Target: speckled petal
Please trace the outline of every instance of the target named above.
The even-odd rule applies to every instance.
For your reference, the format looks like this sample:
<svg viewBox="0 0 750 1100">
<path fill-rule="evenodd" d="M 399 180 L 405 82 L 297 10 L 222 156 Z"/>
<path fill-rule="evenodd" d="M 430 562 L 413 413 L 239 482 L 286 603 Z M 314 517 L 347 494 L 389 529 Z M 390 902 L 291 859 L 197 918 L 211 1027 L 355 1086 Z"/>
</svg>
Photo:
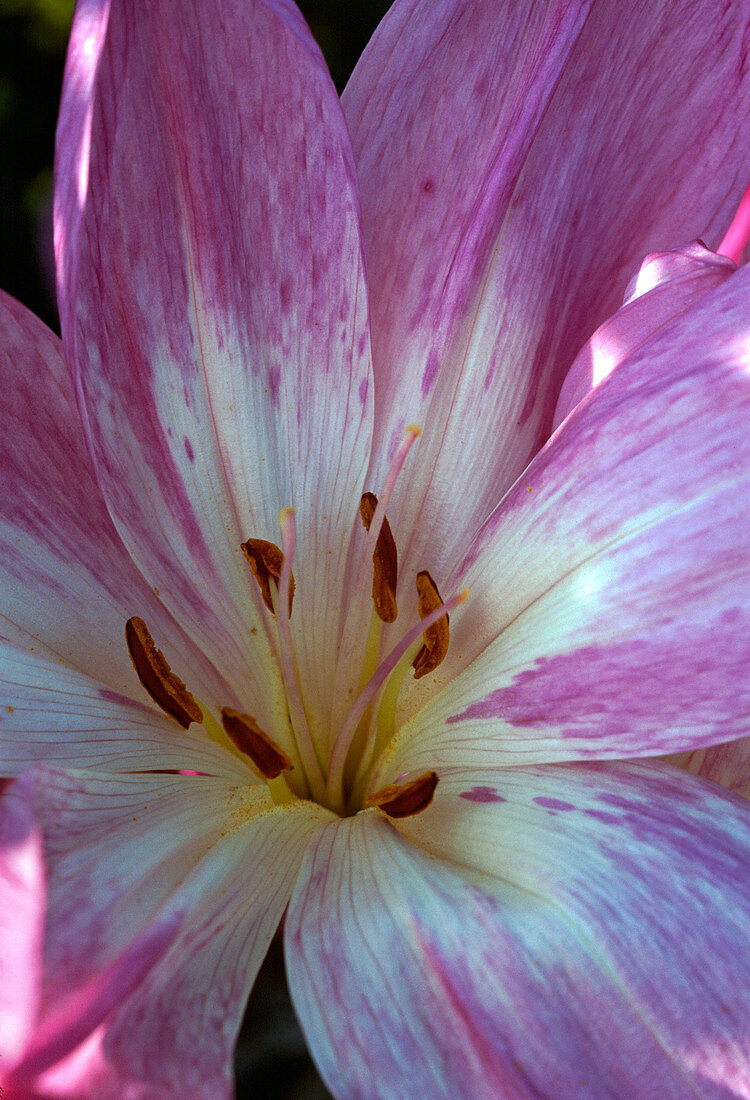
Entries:
<svg viewBox="0 0 750 1100">
<path fill-rule="evenodd" d="M 459 571 L 458 584 L 471 587 L 470 602 L 452 617 L 449 655 L 428 686 L 404 692 L 403 715 L 397 758 L 423 770 L 442 764 L 511 763 L 663 754 L 725 741 L 748 733 L 750 641 L 750 330 L 750 269 L 744 267 L 610 374 L 567 419 L 491 517 Z"/>
<path fill-rule="evenodd" d="M 355 522 L 369 446 L 372 394 L 368 327 L 354 167 L 341 108 L 319 51 L 296 8 L 285 0 L 235 0 L 216 6 L 164 0 L 141 7 L 92 1 L 79 7 L 69 53 L 58 138 L 55 221 L 63 339 L 77 382 L 98 477 L 116 526 L 142 572 L 200 647 L 241 689 L 243 706 L 281 741 L 288 720 L 274 651 L 277 639 L 239 545 L 250 536 L 280 542 L 278 514 L 285 505 L 297 508 L 299 534 L 295 618 L 301 674 L 311 685 L 305 700 L 321 724 L 318 690 L 335 655 L 346 545 Z"/>
<path fill-rule="evenodd" d="M 228 697 L 237 698 L 228 683 L 187 638 L 134 565 L 114 528 L 93 472 L 59 339 L 21 304 L 0 291 L 0 415 L 3 425 L 0 441 L 0 639 L 31 662 L 37 655 L 71 673 L 96 680 L 105 691 L 148 701 L 139 684 L 125 642 L 125 620 L 136 614 L 144 617 L 170 661 L 196 694 L 208 705 L 230 705 Z M 15 701 L 3 691 L 0 701 L 0 718 Z"/>
<path fill-rule="evenodd" d="M 432 806 L 395 826 L 373 811 L 322 831 L 312 842 L 288 913 L 285 934 L 290 989 L 312 1053 L 333 1095 L 399 1100 L 405 1095 L 451 1098 L 546 1100 L 720 1100 L 750 1096 L 750 1050 L 748 1046 L 750 894 L 746 869 L 750 851 L 750 814 L 742 800 L 666 765 L 612 763 L 442 773 Z"/>
<path fill-rule="evenodd" d="M 619 306 L 628 279 L 646 254 L 700 237 L 716 246 L 748 182 L 748 49 L 750 45 L 749 3 L 716 4 L 714 0 L 629 4 L 616 0 L 501 3 L 490 0 L 397 0 L 376 32 L 343 95 L 360 180 L 371 300 L 377 399 L 375 438 L 368 488 L 376 490 L 403 426 L 415 420 L 424 430 L 396 490 L 389 514 L 404 570 L 428 568 L 440 588 L 476 530 L 546 439 L 565 372 L 589 336 Z"/>
</svg>

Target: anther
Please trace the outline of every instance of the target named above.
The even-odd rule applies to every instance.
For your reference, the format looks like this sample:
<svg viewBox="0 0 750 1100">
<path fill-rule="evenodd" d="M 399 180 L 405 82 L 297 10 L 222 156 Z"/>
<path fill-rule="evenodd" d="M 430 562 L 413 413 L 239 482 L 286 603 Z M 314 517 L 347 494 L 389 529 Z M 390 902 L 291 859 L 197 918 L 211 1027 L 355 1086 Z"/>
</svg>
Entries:
<svg viewBox="0 0 750 1100">
<path fill-rule="evenodd" d="M 442 662 L 447 654 L 449 642 L 449 616 L 445 615 L 434 622 L 423 632 L 423 644 L 413 662 L 414 678 L 418 679 L 435 670 Z M 418 597 L 418 613 L 421 620 L 443 605 L 443 601 L 433 580 L 428 571 L 420 571 L 416 578 Z"/>
<path fill-rule="evenodd" d="M 222 725 L 225 731 L 239 751 L 248 756 L 262 777 L 268 779 L 273 779 L 279 776 L 282 772 L 294 769 L 291 760 L 275 741 L 262 731 L 252 715 L 238 712 L 225 706 L 221 712 Z"/>
<path fill-rule="evenodd" d="M 378 808 L 394 819 L 412 816 L 426 809 L 432 801 L 438 782 L 438 774 L 433 771 L 429 771 L 406 783 L 388 785 L 367 797 L 366 805 Z"/>
<path fill-rule="evenodd" d="M 141 683 L 152 699 L 161 709 L 174 718 L 186 729 L 194 722 L 203 723 L 203 716 L 200 707 L 183 682 L 177 675 L 171 672 L 169 664 L 161 651 L 156 648 L 154 641 L 144 621 L 138 617 L 131 617 L 126 624 L 126 640 L 131 659 Z"/>
<path fill-rule="evenodd" d="M 241 546 L 253 574 L 259 586 L 264 603 L 270 612 L 275 614 L 270 584 L 271 577 L 278 586 L 284 561 L 284 554 L 278 546 L 268 541 L 260 539 L 247 539 Z M 289 615 L 291 616 L 295 585 L 293 575 L 290 579 L 289 598 Z"/>
<path fill-rule="evenodd" d="M 390 623 L 395 621 L 398 614 L 396 594 L 398 566 L 397 550 L 388 519 L 384 515 L 373 553 L 373 572 L 372 597 L 376 613 L 383 622 Z M 360 515 L 365 529 L 369 532 L 372 520 L 375 514 L 378 503 L 377 497 L 372 493 L 368 492 L 362 495 L 360 503 Z"/>
</svg>

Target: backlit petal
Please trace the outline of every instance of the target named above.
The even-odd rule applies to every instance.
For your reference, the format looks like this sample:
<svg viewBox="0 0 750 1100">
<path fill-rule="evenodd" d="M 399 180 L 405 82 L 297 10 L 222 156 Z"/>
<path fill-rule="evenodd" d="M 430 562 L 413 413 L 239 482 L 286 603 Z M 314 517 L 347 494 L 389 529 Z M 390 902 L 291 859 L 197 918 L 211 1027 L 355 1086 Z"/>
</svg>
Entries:
<svg viewBox="0 0 750 1100">
<path fill-rule="evenodd" d="M 196 1095 L 203 1100 L 228 1094 L 232 1050 L 249 989 L 289 897 L 305 843 L 318 824 L 331 816 L 308 802 L 274 810 L 266 790 L 198 776 L 111 776 L 40 769 L 21 781 L 32 785 L 36 806 L 43 823 L 49 882 L 50 917 L 47 931 L 41 1027 L 18 1074 L 31 1081 L 80 1044 L 96 1026 L 107 1026 L 102 1050 L 114 1079 L 136 1080 L 149 1095 Z M 163 948 L 133 983 L 128 984 L 127 957 L 156 936 Z M 158 930 L 177 927 L 171 941 Z"/>
<path fill-rule="evenodd" d="M 17 789 L 12 786 L 0 795 L 0 1083 L 22 1053 L 36 1020 L 39 994 L 44 920 L 45 892 L 40 833 L 28 799 Z"/>
<path fill-rule="evenodd" d="M 553 419 L 553 431 L 582 398 L 620 363 L 630 356 L 655 335 L 659 329 L 687 310 L 698 305 L 702 296 L 718 286 L 736 271 L 736 265 L 726 257 L 715 255 L 697 241 L 681 248 L 647 256 L 627 288 L 623 305 L 592 336 L 578 354 L 565 378 Z"/>
<path fill-rule="evenodd" d="M 544 441 L 566 370 L 592 331 L 619 306 L 627 280 L 647 251 L 669 248 L 695 237 L 717 244 L 747 183 L 748 3 L 718 5 L 711 0 L 676 5 L 666 0 L 635 6 L 619 2 L 506 4 L 468 0 L 399 0 L 379 27 L 343 95 L 360 179 L 373 319 L 373 343 L 378 403 L 370 483 L 377 486 L 404 424 L 415 421 L 424 429 L 389 513 L 404 568 L 428 568 L 440 586 L 475 530 Z"/>
<path fill-rule="evenodd" d="M 434 690 L 448 685 L 401 730 L 402 746 L 415 739 L 408 766 L 423 770 L 440 764 L 505 763 L 667 753 L 727 740 L 748 732 L 750 640 L 750 443 L 747 428 L 750 411 L 750 269 L 745 267 L 611 374 L 572 413 L 494 513 L 460 570 L 459 582 L 473 591 L 464 613 L 453 616 L 450 654 L 434 676 Z M 419 685 L 405 699 L 405 708 L 419 709 Z"/>
</svg>

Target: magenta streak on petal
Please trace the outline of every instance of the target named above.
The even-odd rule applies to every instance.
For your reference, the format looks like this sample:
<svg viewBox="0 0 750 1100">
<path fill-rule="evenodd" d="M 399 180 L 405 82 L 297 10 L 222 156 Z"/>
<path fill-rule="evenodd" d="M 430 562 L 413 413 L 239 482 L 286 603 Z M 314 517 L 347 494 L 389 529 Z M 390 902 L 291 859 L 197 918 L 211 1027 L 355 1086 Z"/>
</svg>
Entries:
<svg viewBox="0 0 750 1100">
<path fill-rule="evenodd" d="M 101 699 L 119 706 L 135 709 L 148 716 L 153 714 L 153 707 L 138 700 L 129 697 L 119 692 L 106 688 L 99 688 L 97 692 Z"/>
<path fill-rule="evenodd" d="M 433 348 L 429 353 L 422 376 L 421 388 L 422 398 L 426 397 L 429 393 L 434 383 L 437 376 L 440 363 L 438 352 Z"/>
<path fill-rule="evenodd" d="M 552 797 L 547 797 L 541 796 L 533 798 L 533 802 L 544 808 L 551 810 L 566 811 L 571 811 L 577 809 L 574 805 L 568 802 Z"/>
<path fill-rule="evenodd" d="M 415 920 L 415 934 L 431 974 L 453 1015 L 453 1029 L 461 1036 L 466 1046 L 482 1065 L 484 1081 L 493 1089 L 492 1095 L 513 1097 L 517 1100 L 533 1100 L 539 1095 L 510 1050 L 503 1046 L 502 1038 L 494 1029 L 487 1035 L 487 1027 L 480 1028 L 480 1007 L 473 1000 L 469 986 L 465 990 L 458 986 L 462 969 L 445 960 L 437 944 L 431 944 L 428 931 L 422 932 Z"/>
<path fill-rule="evenodd" d="M 621 823 L 620 817 L 609 812 L 586 808 L 582 812 L 593 819 L 605 824 L 618 825 Z"/>
<path fill-rule="evenodd" d="M 194 461 L 194 450 L 190 441 L 187 435 L 184 439 L 184 443 L 186 454 L 189 460 L 192 464 Z"/>
<path fill-rule="evenodd" d="M 274 408 L 279 409 L 279 391 L 281 376 L 281 371 L 279 365 L 269 365 L 267 372 L 267 380 L 268 388 Z"/>
<path fill-rule="evenodd" d="M 470 790 L 460 792 L 460 797 L 469 801 L 475 802 L 494 803 L 504 802 L 507 800 L 498 793 L 496 789 L 488 786 L 475 786 Z"/>
</svg>

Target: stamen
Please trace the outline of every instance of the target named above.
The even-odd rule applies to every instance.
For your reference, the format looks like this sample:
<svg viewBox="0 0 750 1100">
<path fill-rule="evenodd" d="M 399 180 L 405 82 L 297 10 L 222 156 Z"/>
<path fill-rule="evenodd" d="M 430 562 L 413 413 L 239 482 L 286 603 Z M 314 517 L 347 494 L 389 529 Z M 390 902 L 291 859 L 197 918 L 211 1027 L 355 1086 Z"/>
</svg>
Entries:
<svg viewBox="0 0 750 1100">
<path fill-rule="evenodd" d="M 129 653 L 140 682 L 153 700 L 160 708 L 176 720 L 186 729 L 194 722 L 203 723 L 203 717 L 200 707 L 181 679 L 171 671 L 169 664 L 161 651 L 157 648 L 145 623 L 140 617 L 131 617 L 126 624 L 126 639 Z"/>
<path fill-rule="evenodd" d="M 377 544 L 381 529 L 384 523 L 386 510 L 398 475 L 414 442 L 421 434 L 421 428 L 417 425 L 413 424 L 406 427 L 402 442 L 396 452 L 389 468 L 375 511 L 368 529 L 368 542 L 374 548 Z"/>
<path fill-rule="evenodd" d="M 284 561 L 284 555 L 278 546 L 268 541 L 260 539 L 247 539 L 241 546 L 260 589 L 264 603 L 268 610 L 275 614 L 273 599 L 270 583 L 271 576 L 278 586 Z M 289 615 L 291 616 L 295 587 L 294 578 L 290 574 L 289 605 Z"/>
<path fill-rule="evenodd" d="M 273 779 L 279 776 L 282 772 L 294 769 L 291 760 L 275 741 L 262 731 L 252 715 L 238 712 L 225 706 L 221 712 L 222 724 L 225 731 L 237 748 L 244 754 L 248 756 L 262 777 L 266 779 Z"/>
<path fill-rule="evenodd" d="M 469 596 L 469 590 L 465 589 L 452 597 L 429 614 L 408 632 L 381 663 L 367 685 L 359 694 L 352 705 L 336 738 L 330 759 L 327 783 L 327 790 L 330 795 L 340 790 L 346 757 L 353 737 L 359 724 L 380 688 L 398 664 L 402 656 L 419 637 L 421 633 L 427 632 L 432 625 L 467 600 Z"/>
<path fill-rule="evenodd" d="M 438 782 L 438 774 L 433 771 L 429 771 L 407 783 L 388 785 L 367 797 L 365 805 L 377 807 L 393 818 L 402 818 L 414 815 L 426 809 L 432 801 Z"/>
<path fill-rule="evenodd" d="M 282 613 L 277 615 L 279 635 L 279 657 L 285 686 L 290 717 L 302 763 L 313 795 L 319 802 L 325 789 L 324 778 L 310 733 L 298 680 L 289 617 Z M 287 606 L 291 615 L 291 571 L 296 545 L 296 529 L 294 508 L 283 508 L 279 516 L 279 522 L 284 550 L 278 585 L 278 610 Z"/>
<path fill-rule="evenodd" d="M 423 632 L 423 645 L 413 662 L 414 678 L 418 679 L 433 671 L 441 664 L 447 653 L 449 642 L 449 617 L 445 615 Z M 443 603 L 436 585 L 428 571 L 422 571 L 417 574 L 418 608 L 420 619 L 424 619 Z"/>
<path fill-rule="evenodd" d="M 398 613 L 396 597 L 398 566 L 397 550 L 388 520 L 383 513 L 382 524 L 373 552 L 373 572 L 372 597 L 376 613 L 383 622 L 390 623 L 395 621 Z M 373 494 L 368 492 L 362 495 L 360 503 L 360 515 L 365 529 L 369 532 L 378 504 L 378 498 Z"/>
<path fill-rule="evenodd" d="M 719 255 L 723 255 L 733 260 L 735 264 L 739 265 L 750 238 L 750 185 L 744 194 L 730 226 L 722 241 L 716 250 Z"/>
</svg>

